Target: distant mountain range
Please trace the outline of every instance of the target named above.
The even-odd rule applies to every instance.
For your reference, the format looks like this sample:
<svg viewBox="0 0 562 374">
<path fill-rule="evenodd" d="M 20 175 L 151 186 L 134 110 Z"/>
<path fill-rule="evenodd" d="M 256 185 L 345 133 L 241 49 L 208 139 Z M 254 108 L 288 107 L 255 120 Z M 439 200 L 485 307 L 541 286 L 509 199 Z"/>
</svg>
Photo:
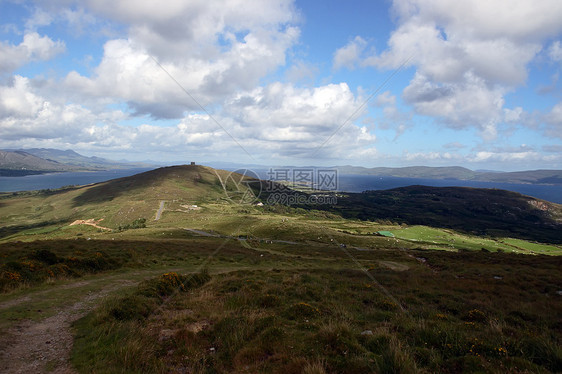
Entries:
<svg viewBox="0 0 562 374">
<path fill-rule="evenodd" d="M 291 189 L 283 184 L 271 183 L 246 176 L 233 177 L 230 172 L 199 165 L 182 165 L 155 169 L 135 175 L 79 187 L 70 187 L 56 191 L 41 191 L 27 194 L 23 192 L 17 209 L 25 211 L 37 205 L 40 197 L 42 206 L 56 206 L 56 209 L 40 209 L 33 218 L 47 222 L 67 222 L 94 217 L 103 218 L 105 227 L 116 228 L 140 218 L 153 217 L 162 201 L 166 200 L 166 208 L 180 213 L 186 204 L 220 204 L 224 202 L 238 202 L 254 194 L 265 206 L 265 212 L 277 212 L 284 215 L 296 213 L 282 204 L 268 203 L 273 195 L 291 197 L 287 201 L 311 201 L 307 193 Z M 327 204 L 316 203 L 292 206 L 314 211 L 322 218 L 323 211 L 349 218 L 381 222 L 389 222 L 449 228 L 466 232 L 501 237 L 513 237 L 551 243 L 562 243 L 562 205 L 503 190 L 457 187 L 440 187 L 411 186 L 381 191 L 369 191 L 362 193 L 336 193 L 337 201 Z M 6 221 L 0 222 L 0 239 L 28 227 L 17 221 Z M 8 199 L 0 201 L 5 216 L 13 217 L 6 208 Z M 0 194 L 0 198 L 7 199 L 12 198 L 13 194 Z M 173 215 L 174 219 L 184 222 L 180 215 Z"/>
<path fill-rule="evenodd" d="M 141 163 L 114 161 L 97 157 L 88 157 L 71 150 L 63 150 L 44 148 L 33 148 L 31 149 L 9 150 L 0 150 L 0 176 L 20 176 L 53 172 L 82 171 L 93 171 L 152 166 L 145 163 Z"/>
<path fill-rule="evenodd" d="M 0 176 L 19 176 L 52 172 L 77 171 L 93 171 L 142 167 L 148 167 L 165 164 L 158 163 L 115 161 L 93 156 L 91 157 L 84 156 L 72 150 L 62 150 L 46 148 L 32 148 L 30 149 L 8 150 L 0 150 Z M 379 176 L 409 178 L 442 179 L 470 180 L 488 182 L 527 184 L 543 184 L 562 185 L 562 170 L 537 170 L 510 172 L 475 171 L 462 167 L 455 166 L 449 167 L 438 167 L 416 166 L 395 168 L 385 167 L 370 168 L 347 165 L 343 166 L 335 166 L 340 174 L 373 175 Z M 234 163 L 216 163 L 209 163 L 216 167 L 232 170 L 242 167 Z M 259 165 L 251 165 L 250 167 L 256 169 L 267 169 L 267 166 Z"/>
<path fill-rule="evenodd" d="M 472 180 L 477 181 L 526 184 L 553 184 L 562 185 L 562 170 L 536 170 L 512 172 L 503 172 L 475 171 L 462 167 L 434 167 L 418 166 L 395 168 L 382 167 L 370 168 L 359 167 L 346 165 L 334 167 L 342 174 L 373 175 L 409 178 L 444 179 Z"/>
</svg>

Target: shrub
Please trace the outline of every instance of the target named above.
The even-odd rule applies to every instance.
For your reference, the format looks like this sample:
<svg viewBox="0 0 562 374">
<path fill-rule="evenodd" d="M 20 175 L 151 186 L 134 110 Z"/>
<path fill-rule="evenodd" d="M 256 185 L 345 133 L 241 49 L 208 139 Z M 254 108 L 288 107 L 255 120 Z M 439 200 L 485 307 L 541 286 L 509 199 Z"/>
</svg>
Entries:
<svg viewBox="0 0 562 374">
<path fill-rule="evenodd" d="M 390 300 L 386 299 L 384 299 L 377 305 L 381 308 L 380 309 L 387 311 L 392 311 L 397 310 L 398 307 L 397 304 Z"/>
<path fill-rule="evenodd" d="M 118 230 L 121 231 L 131 229 L 135 229 L 146 228 L 146 218 L 139 218 L 135 220 L 132 223 L 124 225 L 125 226 L 120 225 L 118 226 Z"/>
<path fill-rule="evenodd" d="M 486 321 L 487 319 L 486 314 L 478 309 L 471 309 L 464 318 L 465 321 L 474 322 L 478 322 L 482 323 Z"/>
<path fill-rule="evenodd" d="M 530 336 L 525 338 L 520 342 L 521 346 L 521 351 L 524 352 L 525 356 L 530 357 L 530 360 L 536 364 L 544 366 L 554 372 L 562 372 L 562 347 L 554 342 L 542 338 L 540 337 Z"/>
<path fill-rule="evenodd" d="M 260 296 L 257 301 L 259 306 L 266 308 L 274 307 L 280 304 L 280 299 L 278 296 L 270 294 L 267 294 Z"/>
<path fill-rule="evenodd" d="M 133 294 L 113 301 L 108 307 L 108 314 L 113 318 L 119 320 L 139 320 L 147 318 L 152 312 L 156 308 L 163 302 L 164 298 L 172 295 L 176 292 L 185 292 L 189 290 L 200 286 L 207 282 L 210 278 L 208 273 L 205 271 L 201 273 L 189 275 L 180 275 L 174 272 L 165 273 L 159 277 L 141 283 Z"/>
<path fill-rule="evenodd" d="M 116 268 L 120 266 L 120 262 L 101 251 L 88 254 L 80 257 L 72 256 L 67 257 L 59 255 L 48 249 L 40 249 L 22 256 L 16 260 L 9 261 L 0 266 L 0 292 L 6 292 L 14 288 L 13 286 L 22 284 L 31 285 L 43 282 L 50 278 L 78 277 L 88 273 L 93 273 Z M 16 272 L 19 276 L 13 276 Z"/>
<path fill-rule="evenodd" d="M 320 316 L 321 314 L 320 310 L 307 303 L 300 302 L 293 305 L 286 309 L 284 314 L 288 318 L 293 320 L 301 318 L 312 318 Z"/>
<path fill-rule="evenodd" d="M 359 343 L 357 339 L 357 335 L 352 332 L 348 324 L 344 323 L 330 323 L 320 328 L 314 339 L 319 341 L 321 347 L 323 347 L 325 353 L 330 356 L 336 355 L 343 356 L 350 354 L 356 354 L 362 352 L 364 349 Z"/>
<path fill-rule="evenodd" d="M 120 321 L 133 320 L 140 320 L 148 317 L 157 305 L 155 301 L 145 296 L 139 295 L 132 295 L 123 298 L 116 302 L 115 305 L 109 308 L 109 315 L 115 319 Z"/>
<path fill-rule="evenodd" d="M 56 254 L 48 250 L 44 249 L 34 252 L 30 257 L 33 259 L 37 260 L 46 264 L 51 265 L 58 263 L 60 260 Z"/>
<path fill-rule="evenodd" d="M 417 370 L 415 362 L 405 349 L 396 338 L 392 338 L 389 344 L 388 349 L 384 351 L 381 357 L 377 362 L 377 372 L 382 373 L 410 373 L 417 372 Z"/>
</svg>

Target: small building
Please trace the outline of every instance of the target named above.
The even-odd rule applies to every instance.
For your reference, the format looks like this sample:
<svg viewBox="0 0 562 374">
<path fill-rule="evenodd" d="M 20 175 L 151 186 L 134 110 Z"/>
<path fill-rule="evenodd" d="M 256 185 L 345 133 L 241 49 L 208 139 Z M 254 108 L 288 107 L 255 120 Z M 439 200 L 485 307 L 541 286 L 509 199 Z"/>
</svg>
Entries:
<svg viewBox="0 0 562 374">
<path fill-rule="evenodd" d="M 189 164 L 193 166 L 197 164 L 196 163 L 192 161 L 192 162 Z"/>
</svg>

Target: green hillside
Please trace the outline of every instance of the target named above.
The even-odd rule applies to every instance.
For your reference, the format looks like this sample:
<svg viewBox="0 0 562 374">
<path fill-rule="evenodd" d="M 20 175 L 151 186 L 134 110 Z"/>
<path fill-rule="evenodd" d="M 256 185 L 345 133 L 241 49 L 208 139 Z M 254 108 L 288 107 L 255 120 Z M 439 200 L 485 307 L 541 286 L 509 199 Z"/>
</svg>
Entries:
<svg viewBox="0 0 562 374">
<path fill-rule="evenodd" d="M 560 206 L 503 191 L 427 188 L 420 186 L 374 193 L 337 195 L 337 205 L 290 206 L 266 203 L 273 192 L 311 197 L 278 184 L 259 194 L 268 184 L 240 175 L 195 164 L 163 168 L 98 184 L 67 189 L 1 194 L 0 204 L 0 371 L 21 372 L 138 373 L 259 373 L 530 372 L 545 373 L 562 371 L 561 328 L 558 316 L 562 313 L 562 245 L 546 238 L 547 225 L 559 225 Z M 517 221 L 543 229 L 541 240 L 530 240 L 531 234 L 506 228 L 507 223 L 517 228 Z M 476 229 L 480 223 L 486 223 L 486 235 Z"/>
<path fill-rule="evenodd" d="M 68 224 L 75 220 L 103 219 L 103 225 L 113 229 L 139 218 L 154 219 L 161 200 L 179 209 L 180 205 L 191 205 L 203 202 L 217 202 L 227 198 L 222 183 L 233 192 L 236 188 L 231 180 L 227 180 L 230 172 L 194 165 L 168 167 L 102 183 L 75 188 L 4 194 L 0 195 L 0 206 L 4 218 L 0 224 L 0 231 L 9 232 L 12 228 L 16 229 L 28 227 Z M 244 184 L 240 188 L 247 188 Z"/>
<path fill-rule="evenodd" d="M 40 173 L 45 172 L 56 172 L 74 170 L 77 168 L 54 161 L 55 160 L 44 159 L 23 151 L 4 151 L 0 150 L 0 176 L 20 176 Z"/>
<path fill-rule="evenodd" d="M 367 191 L 363 193 L 349 193 L 338 198 L 337 204 L 332 206 L 320 205 L 318 209 L 324 209 L 347 218 L 355 218 L 374 221 L 383 220 L 412 225 L 423 225 L 460 230 L 464 232 L 495 237 L 514 236 L 524 239 L 546 242 L 562 243 L 562 205 L 537 199 L 506 190 L 450 187 L 410 186 L 381 191 Z"/>
</svg>

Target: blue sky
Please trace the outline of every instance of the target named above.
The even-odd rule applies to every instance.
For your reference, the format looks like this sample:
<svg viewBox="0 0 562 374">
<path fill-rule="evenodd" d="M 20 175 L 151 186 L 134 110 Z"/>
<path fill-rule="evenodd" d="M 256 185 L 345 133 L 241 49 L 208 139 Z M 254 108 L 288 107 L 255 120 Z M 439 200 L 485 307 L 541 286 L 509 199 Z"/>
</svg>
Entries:
<svg viewBox="0 0 562 374">
<path fill-rule="evenodd" d="M 0 1 L 0 148 L 52 147 L 115 159 L 170 161 L 225 161 L 250 164 L 277 165 L 443 166 L 458 165 L 476 169 L 515 170 L 562 167 L 562 22 L 562 2 L 555 0 L 527 1 L 448 1 L 444 0 L 342 1 L 168 1 L 164 8 L 158 1 L 60 0 L 28 1 Z"/>
</svg>

